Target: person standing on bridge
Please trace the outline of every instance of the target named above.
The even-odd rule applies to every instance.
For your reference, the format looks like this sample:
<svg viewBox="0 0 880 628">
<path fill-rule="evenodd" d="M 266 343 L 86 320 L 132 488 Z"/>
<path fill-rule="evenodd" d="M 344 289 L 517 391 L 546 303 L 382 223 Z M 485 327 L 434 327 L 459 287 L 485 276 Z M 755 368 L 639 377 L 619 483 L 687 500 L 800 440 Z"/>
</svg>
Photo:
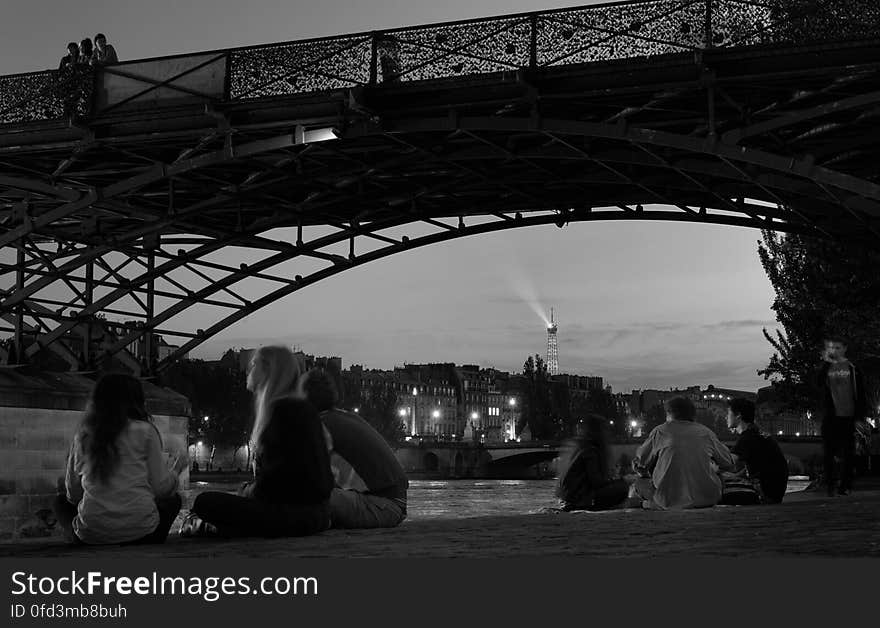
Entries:
<svg viewBox="0 0 880 628">
<path fill-rule="evenodd" d="M 74 42 L 69 42 L 67 45 L 67 52 L 69 53 L 61 58 L 59 66 L 59 71 L 63 71 L 77 64 L 80 54 L 79 46 Z"/>
<path fill-rule="evenodd" d="M 260 347 L 251 361 L 247 378 L 247 387 L 255 396 L 255 421 L 250 440 L 254 453 L 254 480 L 238 495 L 221 492 L 204 492 L 196 497 L 190 514 L 184 519 L 179 533 L 183 536 L 198 536 L 216 534 L 227 537 L 250 536 L 274 537 L 311 535 L 327 529 L 330 524 L 329 500 L 333 482 L 325 430 L 314 406 L 296 394 L 295 388 L 303 369 L 301 362 L 286 346 Z"/>
<path fill-rule="evenodd" d="M 709 428 L 695 421 L 696 409 L 692 401 L 683 397 L 676 397 L 666 402 L 666 422 L 654 428 L 645 441 L 636 451 L 633 461 L 633 467 L 638 473 L 651 475 L 638 479 L 632 486 L 631 497 L 641 499 L 643 508 L 654 509 L 676 509 L 710 507 L 718 504 L 722 496 L 722 482 L 717 471 L 735 471 L 735 463 L 728 449 Z"/>
<path fill-rule="evenodd" d="M 332 379 L 324 370 L 313 369 L 304 376 L 301 387 L 305 396 L 320 412 L 321 419 L 332 440 L 333 450 L 331 461 L 336 483 L 330 497 L 331 527 L 340 528 L 385 528 L 396 527 L 406 518 L 408 479 L 394 452 L 385 440 L 373 427 L 357 414 L 336 408 L 338 393 Z"/>
<path fill-rule="evenodd" d="M 839 336 L 828 336 L 824 342 L 824 349 L 821 355 L 823 362 L 816 371 L 814 384 L 817 390 L 817 406 L 822 418 L 821 428 L 824 458 L 824 476 L 828 496 L 834 495 L 835 489 L 834 478 L 835 456 L 839 454 L 841 459 L 840 481 L 836 491 L 838 495 L 847 495 L 852 487 L 855 459 L 855 424 L 857 420 L 864 420 L 868 416 L 866 391 L 861 370 L 846 358 L 847 346 L 845 339 Z"/>
<path fill-rule="evenodd" d="M 94 51 L 92 40 L 86 37 L 85 39 L 81 40 L 79 48 L 80 53 L 77 61 L 77 65 L 86 66 L 90 65 L 93 57 Z"/>
<path fill-rule="evenodd" d="M 94 37 L 95 48 L 91 58 L 91 64 L 101 66 L 118 62 L 118 58 L 117 53 L 113 45 L 107 43 L 106 37 L 103 33 L 99 33 Z"/>
</svg>

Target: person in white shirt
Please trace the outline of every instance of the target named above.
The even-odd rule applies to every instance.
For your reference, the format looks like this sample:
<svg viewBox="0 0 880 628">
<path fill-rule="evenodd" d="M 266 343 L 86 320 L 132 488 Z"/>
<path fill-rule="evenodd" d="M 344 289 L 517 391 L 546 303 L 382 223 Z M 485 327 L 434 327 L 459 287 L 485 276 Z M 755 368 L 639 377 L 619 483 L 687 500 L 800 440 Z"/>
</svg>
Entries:
<svg viewBox="0 0 880 628">
<path fill-rule="evenodd" d="M 666 403 L 666 422 L 654 428 L 646 440 L 636 451 L 632 466 L 639 472 L 650 476 L 636 480 L 631 489 L 631 497 L 642 499 L 642 507 L 652 509 L 678 509 L 708 507 L 716 505 L 722 497 L 722 482 L 717 470 L 735 471 L 735 463 L 728 449 L 707 426 L 695 422 L 696 410 L 692 402 L 685 397 L 675 397 Z"/>
<path fill-rule="evenodd" d="M 59 494 L 54 505 L 58 521 L 70 542 L 88 544 L 163 543 L 182 504 L 178 491 L 178 476 L 189 463 L 185 455 L 169 460 L 162 450 L 161 436 L 146 411 L 143 388 L 137 378 L 124 374 L 109 374 L 102 377 L 94 387 L 80 427 L 73 440 L 68 459 L 63 494 Z"/>
</svg>

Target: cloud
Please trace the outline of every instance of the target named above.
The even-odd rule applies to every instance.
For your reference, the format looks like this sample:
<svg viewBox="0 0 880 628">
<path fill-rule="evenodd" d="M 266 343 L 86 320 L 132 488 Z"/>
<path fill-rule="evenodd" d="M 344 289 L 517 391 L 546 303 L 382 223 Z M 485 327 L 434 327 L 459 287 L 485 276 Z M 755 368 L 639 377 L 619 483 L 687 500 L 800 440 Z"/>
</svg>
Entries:
<svg viewBox="0 0 880 628">
<path fill-rule="evenodd" d="M 704 328 L 716 330 L 730 330 L 760 327 L 772 327 L 778 324 L 776 320 L 766 319 L 767 320 L 747 319 L 741 320 L 732 320 L 704 325 Z"/>
</svg>

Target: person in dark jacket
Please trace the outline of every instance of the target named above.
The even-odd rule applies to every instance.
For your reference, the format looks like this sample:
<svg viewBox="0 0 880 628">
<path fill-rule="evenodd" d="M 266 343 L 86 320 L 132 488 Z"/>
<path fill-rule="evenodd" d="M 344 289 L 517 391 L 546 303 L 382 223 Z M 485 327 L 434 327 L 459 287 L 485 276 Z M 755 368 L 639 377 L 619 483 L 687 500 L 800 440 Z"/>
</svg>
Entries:
<svg viewBox="0 0 880 628">
<path fill-rule="evenodd" d="M 830 336 L 825 339 L 825 346 L 822 352 L 822 364 L 816 369 L 815 382 L 818 410 L 822 417 L 822 446 L 825 462 L 825 486 L 830 496 L 834 494 L 835 457 L 840 456 L 840 481 L 837 487 L 837 495 L 847 495 L 852 488 L 855 459 L 855 424 L 868 416 L 868 402 L 861 370 L 846 358 L 847 345 L 846 340 L 840 336 Z"/>
<path fill-rule="evenodd" d="M 92 65 L 100 66 L 117 63 L 118 61 L 118 56 L 114 46 L 108 43 L 106 37 L 102 32 L 95 35 L 94 42 L 95 46 L 92 54 L 91 61 Z"/>
<path fill-rule="evenodd" d="M 297 357 L 285 347 L 264 347 L 257 351 L 249 368 L 248 387 L 255 394 L 256 418 L 251 440 L 254 453 L 254 479 L 239 496 L 221 492 L 205 492 L 196 497 L 191 512 L 181 525 L 181 536 L 202 535 L 213 531 L 222 536 L 258 536 L 271 537 L 312 535 L 330 527 L 329 499 L 333 484 L 328 447 L 323 426 L 316 410 L 312 404 L 294 395 L 293 390 L 303 369 Z"/>
<path fill-rule="evenodd" d="M 617 507 L 627 501 L 628 483 L 621 479 L 613 479 L 610 472 L 611 464 L 605 418 L 597 415 L 589 415 L 585 421 L 579 425 L 579 435 L 564 446 L 559 458 L 558 479 L 556 494 L 561 501 L 563 510 L 605 510 Z"/>
<path fill-rule="evenodd" d="M 757 485 L 760 503 L 780 503 L 785 495 L 788 479 L 788 464 L 777 442 L 772 438 L 761 433 L 755 422 L 755 404 L 745 398 L 736 398 L 728 401 L 727 427 L 739 435 L 738 439 L 731 452 L 737 465 L 737 476 L 747 478 Z"/>
<path fill-rule="evenodd" d="M 330 496 L 331 521 L 334 528 L 383 528 L 396 527 L 406 518 L 408 479 L 393 450 L 379 432 L 357 414 L 336 408 L 338 393 L 335 385 L 326 371 L 312 368 L 301 380 L 304 395 L 318 409 L 322 421 L 332 440 L 331 466 L 333 470 L 336 484 Z"/>
<path fill-rule="evenodd" d="M 840 480 L 836 490 L 838 495 L 847 495 L 852 487 L 855 458 L 855 422 L 867 418 L 867 398 L 861 370 L 846 358 L 847 346 L 845 339 L 839 336 L 830 336 L 825 339 L 821 365 L 816 370 L 814 383 L 817 391 L 817 408 L 822 418 L 821 428 L 823 443 L 825 483 L 828 494 L 833 496 L 835 487 L 834 480 L 835 456 L 839 455 L 841 462 Z"/>
<path fill-rule="evenodd" d="M 80 54 L 79 46 L 74 42 L 69 42 L 67 45 L 68 54 L 62 57 L 59 64 L 59 70 L 65 70 L 70 67 L 75 66 L 78 62 Z"/>
</svg>

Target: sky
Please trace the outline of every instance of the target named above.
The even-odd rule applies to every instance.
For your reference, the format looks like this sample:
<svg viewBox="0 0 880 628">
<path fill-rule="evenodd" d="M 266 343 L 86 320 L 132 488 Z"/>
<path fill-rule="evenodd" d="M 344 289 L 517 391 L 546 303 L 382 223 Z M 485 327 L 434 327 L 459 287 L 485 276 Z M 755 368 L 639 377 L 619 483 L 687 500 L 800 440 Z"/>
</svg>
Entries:
<svg viewBox="0 0 880 628">
<path fill-rule="evenodd" d="M 536 227 L 473 237 L 402 253 L 349 271 L 298 292 L 254 314 L 202 345 L 192 357 L 215 358 L 228 347 L 250 347 L 279 342 L 295 345 L 314 355 L 340 355 L 345 363 L 385 369 L 411 362 L 448 361 L 519 371 L 527 355 L 546 351 L 545 317 L 552 305 L 559 316 L 559 367 L 564 372 L 599 375 L 617 391 L 694 385 L 753 390 L 767 383 L 756 372 L 765 365 L 772 351 L 761 330 L 776 328 L 771 307 L 773 292 L 756 255 L 759 232 L 742 228 L 653 222 L 594 222 L 564 227 Z M 516 0 L 348 0 L 248 0 L 137 0 L 58 2 L 5 0 L 0 30 L 0 75 L 57 67 L 67 42 L 104 32 L 122 60 L 578 5 L 591 2 Z"/>
</svg>

